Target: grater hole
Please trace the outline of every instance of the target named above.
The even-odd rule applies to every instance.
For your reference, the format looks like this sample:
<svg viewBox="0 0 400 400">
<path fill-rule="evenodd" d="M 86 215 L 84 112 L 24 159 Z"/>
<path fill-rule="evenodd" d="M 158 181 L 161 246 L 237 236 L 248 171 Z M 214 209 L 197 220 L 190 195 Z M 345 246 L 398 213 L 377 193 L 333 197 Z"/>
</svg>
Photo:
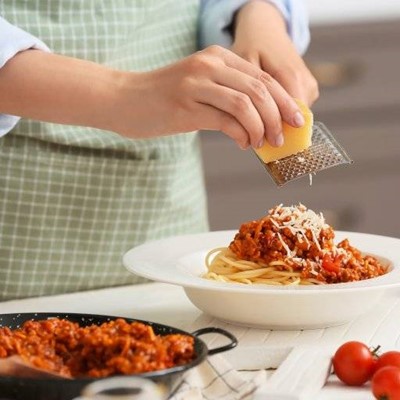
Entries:
<svg viewBox="0 0 400 400">
<path fill-rule="evenodd" d="M 323 123 L 315 122 L 313 129 L 312 143 L 310 147 L 302 152 L 282 159 L 277 161 L 271 162 L 266 164 L 260 160 L 267 170 L 277 185 L 281 186 L 291 181 L 310 174 L 314 174 L 318 172 L 341 164 L 352 163 L 352 161 L 345 151 L 335 139 Z"/>
</svg>

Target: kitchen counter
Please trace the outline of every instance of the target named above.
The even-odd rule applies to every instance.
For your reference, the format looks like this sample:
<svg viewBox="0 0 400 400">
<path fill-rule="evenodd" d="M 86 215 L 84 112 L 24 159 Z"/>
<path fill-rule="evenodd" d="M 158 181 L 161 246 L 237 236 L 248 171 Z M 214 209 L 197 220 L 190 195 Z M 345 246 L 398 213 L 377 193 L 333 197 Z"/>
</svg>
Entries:
<svg viewBox="0 0 400 400">
<path fill-rule="evenodd" d="M 0 303 L 0 313 L 41 312 L 67 312 L 100 314 L 127 317 L 153 321 L 177 327 L 191 332 L 201 326 L 217 325 L 229 330 L 239 338 L 239 347 L 263 344 L 266 349 L 285 346 L 294 346 L 302 344 L 313 344 L 317 342 L 322 346 L 333 341 L 342 342 L 349 340 L 358 340 L 375 345 L 380 344 L 384 350 L 400 348 L 400 333 L 398 321 L 400 321 L 400 293 L 396 293 L 391 297 L 387 297 L 369 314 L 361 317 L 349 324 L 337 327 L 307 331 L 276 331 L 248 329 L 223 323 L 203 314 L 189 302 L 182 288 L 160 283 L 128 286 L 53 296 L 10 301 Z M 351 388 L 341 385 L 333 375 L 315 400 L 364 400 L 373 399 L 368 386 L 361 388 Z M 251 351 L 246 352 L 247 356 L 251 356 Z"/>
</svg>

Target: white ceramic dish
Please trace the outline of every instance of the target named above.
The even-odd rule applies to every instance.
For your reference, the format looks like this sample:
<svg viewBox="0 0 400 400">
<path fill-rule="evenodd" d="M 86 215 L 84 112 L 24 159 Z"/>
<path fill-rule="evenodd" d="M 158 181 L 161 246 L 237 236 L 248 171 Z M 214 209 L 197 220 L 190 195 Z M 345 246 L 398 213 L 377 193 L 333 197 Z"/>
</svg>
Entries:
<svg viewBox="0 0 400 400">
<path fill-rule="evenodd" d="M 132 249 L 124 255 L 123 262 L 128 271 L 148 279 L 182 286 L 191 302 L 202 311 L 226 322 L 254 327 L 277 329 L 304 329 L 323 328 L 348 322 L 371 309 L 383 295 L 389 294 L 390 290 L 400 286 L 400 239 L 367 234 L 347 232 L 336 232 L 335 243 L 347 237 L 351 244 L 364 252 L 378 256 L 384 262 L 390 264 L 390 272 L 380 277 L 358 282 L 326 285 L 321 286 L 281 287 L 262 285 L 247 285 L 215 282 L 201 277 L 206 270 L 204 260 L 207 251 L 215 247 L 228 246 L 237 231 L 219 231 L 207 233 L 174 237 L 147 243 Z"/>
</svg>

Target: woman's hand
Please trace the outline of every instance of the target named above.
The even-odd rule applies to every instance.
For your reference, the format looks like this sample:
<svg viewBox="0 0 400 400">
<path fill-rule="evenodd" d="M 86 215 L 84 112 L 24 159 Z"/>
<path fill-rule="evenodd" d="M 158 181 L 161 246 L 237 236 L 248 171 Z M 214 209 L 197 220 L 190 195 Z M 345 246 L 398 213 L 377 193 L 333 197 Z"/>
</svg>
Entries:
<svg viewBox="0 0 400 400">
<path fill-rule="evenodd" d="M 283 145 L 282 119 L 293 126 L 302 126 L 304 121 L 296 103 L 276 80 L 259 68 L 228 50 L 217 46 L 212 46 L 176 63 L 161 69 L 145 73 L 127 74 L 122 96 L 115 108 L 116 116 L 115 120 L 119 125 L 113 129 L 131 137 L 151 137 L 201 129 L 222 131 L 233 139 L 243 149 L 250 145 L 256 148 L 261 147 L 266 138 L 271 145 L 278 146 Z"/>
<path fill-rule="evenodd" d="M 171 65 L 154 71 L 141 73 L 118 71 L 88 61 L 32 50 L 19 53 L 0 69 L 0 112 L 50 122 L 93 127 L 112 131 L 133 138 L 147 138 L 201 129 L 222 131 L 236 141 L 241 148 L 252 146 L 258 149 L 267 139 L 270 144 L 277 146 L 283 144 L 282 119 L 294 126 L 304 125 L 304 120 L 296 103 L 276 80 L 259 68 L 230 51 L 216 46 L 212 46 Z"/>
<path fill-rule="evenodd" d="M 310 105 L 317 99 L 319 95 L 317 82 L 297 52 L 287 33 L 284 19 L 278 10 L 271 4 L 262 0 L 252 0 L 238 12 L 235 25 L 235 38 L 232 50 L 239 55 L 256 66 L 261 68 L 275 78 L 292 97 L 297 98 Z"/>
</svg>

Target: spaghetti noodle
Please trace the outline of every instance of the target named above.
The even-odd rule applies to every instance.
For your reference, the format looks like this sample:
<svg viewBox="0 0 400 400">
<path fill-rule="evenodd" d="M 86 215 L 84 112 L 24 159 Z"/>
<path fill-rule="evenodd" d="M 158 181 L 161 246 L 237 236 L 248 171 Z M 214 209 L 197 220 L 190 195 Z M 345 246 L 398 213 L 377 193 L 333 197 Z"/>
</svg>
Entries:
<svg viewBox="0 0 400 400">
<path fill-rule="evenodd" d="M 350 245 L 347 239 L 335 246 L 333 229 L 326 223 L 322 214 L 317 214 L 300 203 L 298 206 L 284 207 L 280 205 L 270 210 L 268 215 L 259 220 L 243 224 L 233 240 L 228 247 L 217 248 L 210 251 L 206 257 L 206 264 L 208 271 L 203 277 L 213 280 L 249 284 L 290 285 L 307 285 L 348 282 L 368 279 L 379 276 L 387 272 L 387 266 L 382 265 L 375 257 L 362 255 L 360 251 Z"/>
</svg>

